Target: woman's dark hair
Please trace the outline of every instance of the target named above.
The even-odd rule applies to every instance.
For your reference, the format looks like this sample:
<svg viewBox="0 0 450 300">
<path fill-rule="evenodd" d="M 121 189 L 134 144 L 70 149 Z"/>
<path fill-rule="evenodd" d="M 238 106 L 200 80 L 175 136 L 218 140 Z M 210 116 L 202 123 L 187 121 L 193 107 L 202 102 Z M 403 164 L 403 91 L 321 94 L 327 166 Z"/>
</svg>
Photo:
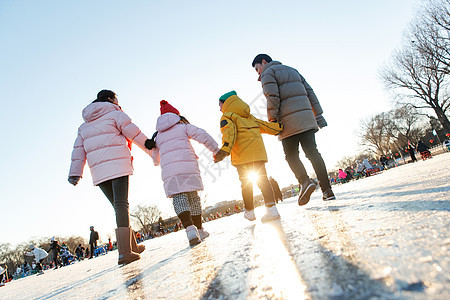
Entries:
<svg viewBox="0 0 450 300">
<path fill-rule="evenodd" d="M 180 122 L 187 124 L 190 124 L 188 120 L 183 116 L 180 116 Z"/>
<path fill-rule="evenodd" d="M 254 59 L 252 63 L 252 67 L 255 67 L 256 64 L 261 64 L 262 62 L 262 60 L 264 60 L 268 63 L 270 63 L 272 61 L 271 57 L 266 54 L 258 54 Z"/>
<path fill-rule="evenodd" d="M 108 99 L 113 99 L 116 95 L 113 91 L 109 90 L 100 90 L 102 91 L 98 92 L 97 97 L 93 102 L 111 102 L 111 103 L 113 102 Z"/>
</svg>

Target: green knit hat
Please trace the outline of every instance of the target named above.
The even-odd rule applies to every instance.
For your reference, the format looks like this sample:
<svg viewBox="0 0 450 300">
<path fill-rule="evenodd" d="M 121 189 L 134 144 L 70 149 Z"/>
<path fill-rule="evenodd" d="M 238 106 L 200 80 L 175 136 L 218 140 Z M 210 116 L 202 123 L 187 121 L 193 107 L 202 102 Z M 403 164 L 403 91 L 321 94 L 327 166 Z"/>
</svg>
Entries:
<svg viewBox="0 0 450 300">
<path fill-rule="evenodd" d="M 222 103 L 226 101 L 230 96 L 237 95 L 237 94 L 234 90 L 232 91 L 231 91 L 222 95 L 219 99 L 219 101 L 223 102 Z"/>
</svg>

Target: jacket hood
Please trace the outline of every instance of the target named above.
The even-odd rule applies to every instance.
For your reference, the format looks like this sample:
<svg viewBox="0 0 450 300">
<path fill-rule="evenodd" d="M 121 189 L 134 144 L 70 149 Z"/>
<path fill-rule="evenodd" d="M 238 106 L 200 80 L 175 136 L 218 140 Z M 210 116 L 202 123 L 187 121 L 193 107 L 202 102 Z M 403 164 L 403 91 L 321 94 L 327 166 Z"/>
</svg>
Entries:
<svg viewBox="0 0 450 300">
<path fill-rule="evenodd" d="M 223 105 L 222 110 L 223 113 L 230 112 L 235 113 L 242 117 L 246 118 L 251 115 L 250 114 L 250 107 L 236 95 L 233 95 L 228 98 L 227 99 Z"/>
<path fill-rule="evenodd" d="M 273 61 L 265 65 L 262 72 L 261 71 L 261 75 L 259 75 L 258 80 L 259 81 L 261 81 L 261 77 L 263 73 L 264 73 L 266 69 L 272 66 L 277 65 L 282 65 L 282 63 L 277 61 Z"/>
<path fill-rule="evenodd" d="M 275 65 L 282 65 L 282 63 L 278 61 L 271 61 L 271 62 L 265 65 L 262 72 L 263 72 L 268 68 Z"/>
<path fill-rule="evenodd" d="M 180 116 L 176 114 L 172 113 L 164 113 L 164 114 L 159 117 L 158 117 L 157 121 L 156 130 L 160 132 L 162 132 L 167 130 L 172 127 L 176 124 L 180 122 Z"/>
<path fill-rule="evenodd" d="M 103 116 L 104 115 L 113 111 L 121 111 L 120 107 L 114 104 L 107 102 L 96 102 L 90 104 L 83 109 L 82 114 L 83 119 L 87 122 L 90 122 L 95 120 Z"/>
</svg>

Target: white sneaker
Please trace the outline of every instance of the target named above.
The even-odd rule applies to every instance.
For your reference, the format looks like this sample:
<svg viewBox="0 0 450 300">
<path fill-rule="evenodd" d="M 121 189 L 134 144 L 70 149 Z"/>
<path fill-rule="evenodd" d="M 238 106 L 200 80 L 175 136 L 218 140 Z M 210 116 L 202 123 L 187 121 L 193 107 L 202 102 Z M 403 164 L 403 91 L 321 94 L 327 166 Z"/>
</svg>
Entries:
<svg viewBox="0 0 450 300">
<path fill-rule="evenodd" d="M 280 218 L 280 215 L 275 205 L 274 205 L 270 207 L 266 207 L 266 214 L 261 218 L 261 222 L 265 222 L 273 220 Z"/>
<path fill-rule="evenodd" d="M 255 221 L 256 219 L 255 215 L 254 210 L 245 210 L 244 215 L 244 217 L 250 221 Z"/>
<path fill-rule="evenodd" d="M 201 243 L 201 239 L 199 235 L 199 233 L 197 229 L 194 225 L 191 225 L 186 228 L 187 239 L 188 238 L 190 246 L 193 246 L 198 244 Z"/>
<path fill-rule="evenodd" d="M 203 240 L 210 236 L 210 235 L 203 227 L 200 229 L 198 229 L 199 237 L 200 235 L 201 240 Z"/>
</svg>

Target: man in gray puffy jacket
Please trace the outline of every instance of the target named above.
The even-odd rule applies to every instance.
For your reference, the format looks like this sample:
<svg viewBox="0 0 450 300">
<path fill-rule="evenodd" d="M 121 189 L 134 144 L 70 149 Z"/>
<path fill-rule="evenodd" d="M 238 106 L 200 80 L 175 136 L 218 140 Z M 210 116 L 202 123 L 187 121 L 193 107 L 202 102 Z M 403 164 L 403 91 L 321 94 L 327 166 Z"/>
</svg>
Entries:
<svg viewBox="0 0 450 300">
<path fill-rule="evenodd" d="M 310 160 L 318 179 L 323 195 L 323 200 L 326 201 L 335 199 L 328 177 L 326 166 L 321 155 L 318 151 L 315 140 L 315 132 L 328 125 L 322 115 L 323 111 L 313 90 L 299 72 L 295 69 L 284 65 L 277 61 L 273 61 L 267 54 L 258 54 L 253 61 L 252 65 L 258 73 L 267 102 L 267 113 L 269 121 L 282 123 L 285 129 L 279 134 L 288 164 L 295 175 L 301 187 L 298 204 L 303 205 L 307 204 L 316 187 L 315 183 L 309 177 L 299 157 L 299 143 L 301 145 L 306 157 Z"/>
</svg>

